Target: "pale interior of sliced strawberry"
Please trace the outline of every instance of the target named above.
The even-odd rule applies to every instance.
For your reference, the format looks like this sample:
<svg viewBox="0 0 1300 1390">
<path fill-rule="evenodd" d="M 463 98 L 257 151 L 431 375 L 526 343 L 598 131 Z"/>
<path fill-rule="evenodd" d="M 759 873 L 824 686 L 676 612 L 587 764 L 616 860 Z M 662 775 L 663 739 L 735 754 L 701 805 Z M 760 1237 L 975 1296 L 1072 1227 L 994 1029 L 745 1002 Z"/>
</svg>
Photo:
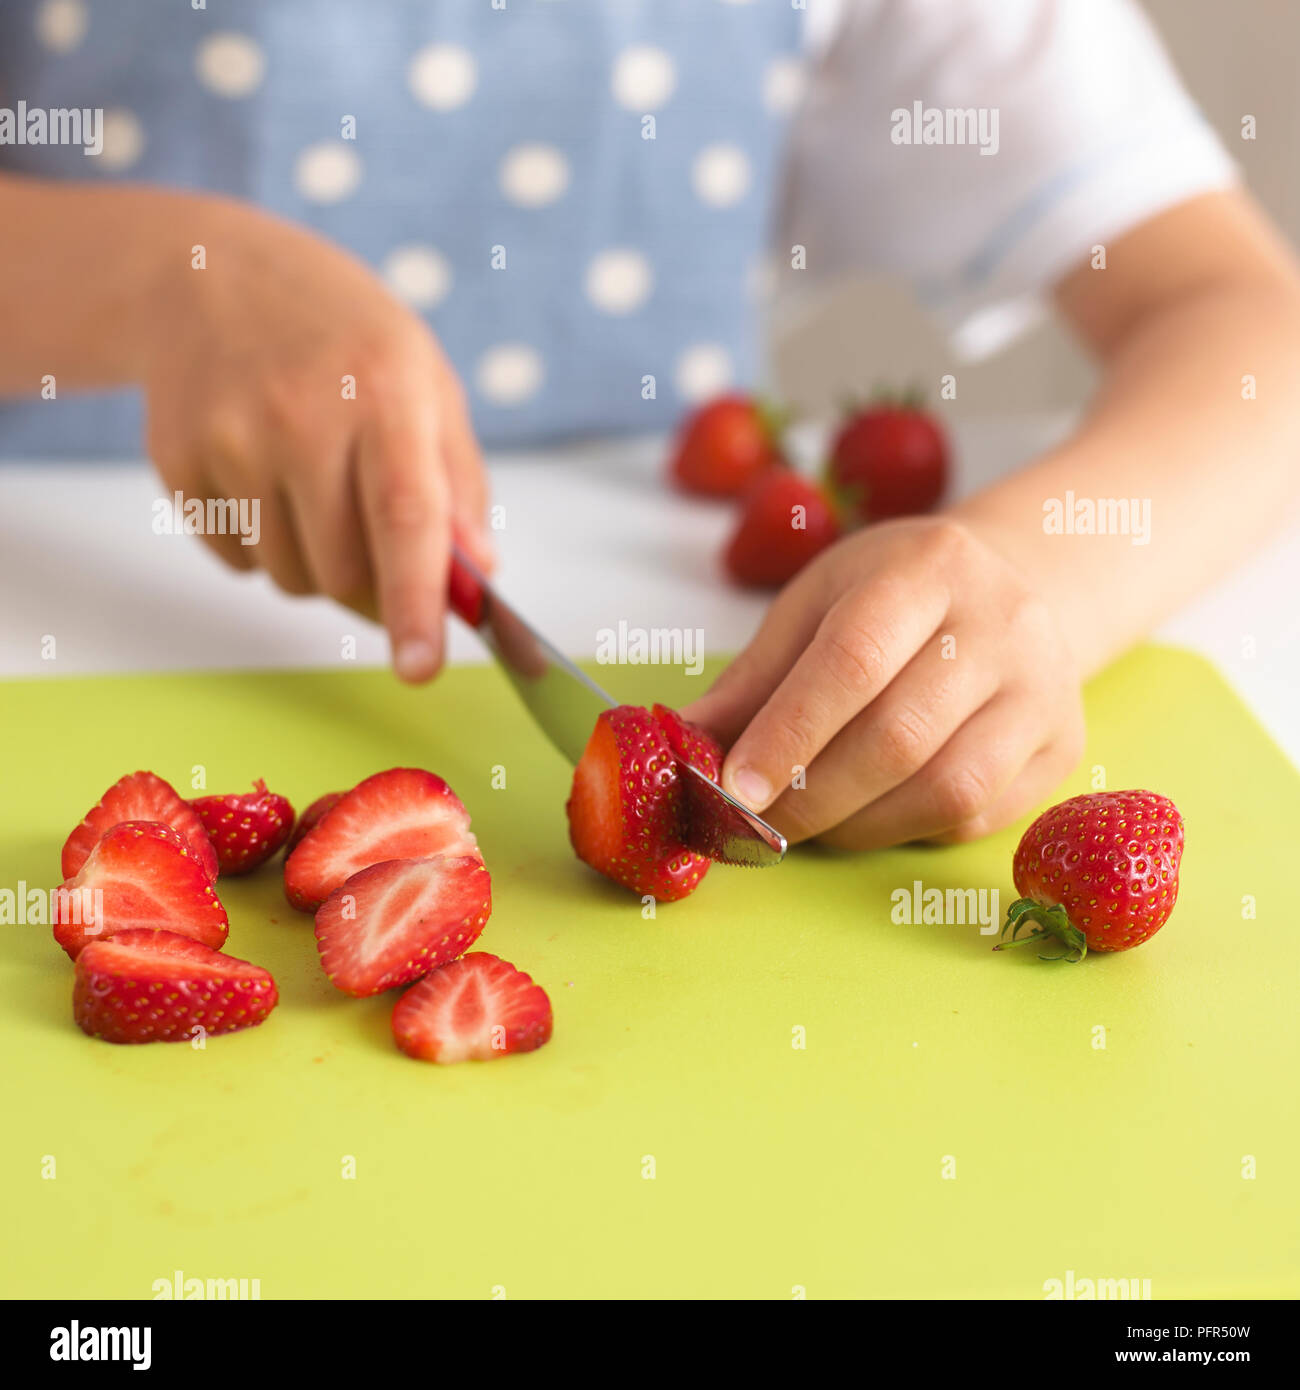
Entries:
<svg viewBox="0 0 1300 1390">
<path fill-rule="evenodd" d="M 91 973 L 127 977 L 132 980 L 219 979 L 262 979 L 268 975 L 263 968 L 216 951 L 190 938 L 174 932 L 128 929 L 104 940 L 89 943 L 79 958 L 79 967 Z"/>
<path fill-rule="evenodd" d="M 214 947 L 223 944 L 227 931 L 227 918 L 204 868 L 189 852 L 183 839 L 172 828 L 150 822 L 127 822 L 113 827 L 99 840 L 78 875 L 64 885 L 68 895 L 59 899 L 55 912 L 54 936 L 74 956 L 84 942 L 127 928 L 177 931 L 196 936 Z"/>
<path fill-rule="evenodd" d="M 535 1048 L 550 1035 L 550 1004 L 543 990 L 524 973 L 489 953 L 478 951 L 431 973 L 405 994 L 394 1010 L 393 1029 L 400 1047 L 410 1055 L 443 1063 L 492 1059 L 511 1049 L 492 1046 L 502 1035 L 495 1030 L 502 1029 L 507 1037 L 528 1027 L 534 1035 L 523 1045 Z"/>
<path fill-rule="evenodd" d="M 171 785 L 151 772 L 137 772 L 124 777 L 111 787 L 70 836 L 63 849 L 63 872 L 66 879 L 80 872 L 101 837 L 117 824 L 136 821 L 164 823 L 174 829 L 210 878 L 216 878 L 217 866 L 216 856 L 197 812 L 179 797 Z"/>
<path fill-rule="evenodd" d="M 468 970 L 450 982 L 447 994 L 439 1001 L 442 1015 L 437 1032 L 439 1061 L 452 1063 L 472 1059 L 489 1059 L 492 1054 L 492 1027 L 504 1025 L 500 1014 L 509 1004 L 509 998 L 491 986 L 482 973 Z"/>
<path fill-rule="evenodd" d="M 316 933 L 326 974 L 344 990 L 367 992 L 412 960 L 427 960 L 429 968 L 461 954 L 479 933 L 471 924 L 490 903 L 490 878 L 477 856 L 437 856 L 414 860 L 398 860 L 374 865 L 350 877 L 318 911 Z"/>
<path fill-rule="evenodd" d="M 419 770 L 395 769 L 366 780 L 344 796 L 303 840 L 294 852 L 293 875 L 301 875 L 311 888 L 322 889 L 321 898 L 358 871 L 389 860 L 427 858 L 438 854 L 454 857 L 478 854 L 476 838 L 469 828 L 469 816 L 461 802 L 440 778 Z"/>
</svg>

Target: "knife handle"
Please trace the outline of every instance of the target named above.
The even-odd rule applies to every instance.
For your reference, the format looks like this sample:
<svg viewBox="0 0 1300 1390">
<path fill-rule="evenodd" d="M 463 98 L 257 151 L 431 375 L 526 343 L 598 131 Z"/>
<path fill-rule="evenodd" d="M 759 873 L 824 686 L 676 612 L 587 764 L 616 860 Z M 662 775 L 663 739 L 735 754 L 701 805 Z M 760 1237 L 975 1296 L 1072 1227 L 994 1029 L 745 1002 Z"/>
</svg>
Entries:
<svg viewBox="0 0 1300 1390">
<path fill-rule="evenodd" d="M 482 581 L 457 551 L 453 551 L 449 572 L 448 587 L 448 602 L 453 612 L 472 628 L 478 629 L 482 620 L 484 604 L 484 594 Z"/>
</svg>

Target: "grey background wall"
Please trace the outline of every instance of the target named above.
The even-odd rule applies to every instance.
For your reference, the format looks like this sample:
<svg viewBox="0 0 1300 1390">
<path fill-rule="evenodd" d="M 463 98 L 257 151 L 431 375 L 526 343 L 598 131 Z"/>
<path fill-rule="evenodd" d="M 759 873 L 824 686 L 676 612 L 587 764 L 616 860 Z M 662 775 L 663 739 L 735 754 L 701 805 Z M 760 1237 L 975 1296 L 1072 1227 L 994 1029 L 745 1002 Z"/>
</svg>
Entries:
<svg viewBox="0 0 1300 1390">
<path fill-rule="evenodd" d="M 1147 8 L 1194 97 L 1245 173 L 1251 189 L 1296 245 L 1300 238 L 1300 0 L 1144 0 Z M 904 288 L 863 279 L 850 284 L 812 316 L 784 326 L 772 345 L 778 390 L 806 411 L 819 412 L 830 408 L 848 380 L 862 384 L 911 378 L 931 385 L 954 364 L 941 337 L 915 307 Z M 1092 369 L 1059 326 L 1050 322 L 987 363 L 961 366 L 960 413 L 964 415 L 1066 407 L 1084 400 L 1093 379 Z M 1256 139 L 1241 139 L 1242 116 L 1256 117 Z"/>
</svg>

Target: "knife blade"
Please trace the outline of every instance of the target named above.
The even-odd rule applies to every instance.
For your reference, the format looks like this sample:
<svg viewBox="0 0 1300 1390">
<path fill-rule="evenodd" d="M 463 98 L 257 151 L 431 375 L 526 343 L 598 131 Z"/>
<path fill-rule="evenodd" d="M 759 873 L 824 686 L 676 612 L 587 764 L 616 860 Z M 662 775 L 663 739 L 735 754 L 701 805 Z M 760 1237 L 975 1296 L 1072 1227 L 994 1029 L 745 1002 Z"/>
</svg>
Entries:
<svg viewBox="0 0 1300 1390">
<path fill-rule="evenodd" d="M 580 759 L 600 714 L 618 703 L 498 595 L 487 580 L 459 548 L 455 548 L 449 580 L 449 603 L 455 613 L 480 636 L 536 723 L 563 757 L 575 766 Z M 713 859 L 734 865 L 762 867 L 779 863 L 787 850 L 786 838 L 703 773 L 678 758 L 677 765 L 687 794 L 681 838 L 690 848 Z"/>
</svg>

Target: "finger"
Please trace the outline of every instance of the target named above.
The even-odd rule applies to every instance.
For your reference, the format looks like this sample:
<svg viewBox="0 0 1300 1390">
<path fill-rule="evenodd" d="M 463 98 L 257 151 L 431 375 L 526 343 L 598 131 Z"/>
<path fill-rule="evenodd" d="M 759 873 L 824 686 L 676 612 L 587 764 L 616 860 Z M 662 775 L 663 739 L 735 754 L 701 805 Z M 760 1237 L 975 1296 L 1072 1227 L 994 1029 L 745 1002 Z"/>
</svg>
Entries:
<svg viewBox="0 0 1300 1390">
<path fill-rule="evenodd" d="M 247 547 L 255 562 L 268 573 L 277 586 L 290 595 L 299 596 L 312 593 L 314 589 L 287 500 L 282 493 L 273 490 L 263 497 L 250 499 L 255 505 L 250 513 L 255 519 L 255 542 Z"/>
<path fill-rule="evenodd" d="M 453 531 L 457 541 L 477 566 L 489 574 L 495 569 L 497 557 L 487 523 L 489 491 L 487 472 L 470 417 L 464 390 L 451 368 L 447 366 L 440 380 L 440 422 L 442 453 L 450 487 Z"/>
<path fill-rule="evenodd" d="M 807 768 L 834 736 L 892 682 L 926 641 L 936 632 L 948 610 L 949 596 L 941 585 L 926 582 L 909 568 L 877 576 L 835 602 L 820 623 L 813 638 L 767 702 L 758 711 L 729 752 L 723 771 L 723 786 L 756 811 L 764 810 L 781 786 L 789 784 L 795 768 Z"/>
<path fill-rule="evenodd" d="M 239 571 L 250 571 L 258 566 L 252 541 L 246 542 L 238 530 L 205 527 L 202 536 L 203 543 L 226 564 Z M 203 472 L 198 472 L 188 486 L 181 489 L 185 497 L 195 496 L 201 498 L 205 504 L 210 500 L 227 501 L 230 494 Z M 251 518 L 254 514 L 250 509 L 246 514 Z M 233 498 L 238 506 L 241 499 Z"/>
<path fill-rule="evenodd" d="M 401 418 L 372 418 L 358 441 L 357 476 L 369 556 L 381 614 L 392 645 L 394 669 L 401 679 L 415 683 L 429 679 L 441 665 L 446 588 L 450 554 L 450 526 L 448 484 L 437 453 L 437 436 L 431 411 L 416 409 Z"/>
<path fill-rule="evenodd" d="M 814 636 L 826 603 L 820 596 L 825 581 L 812 573 L 813 566 L 804 571 L 779 594 L 769 608 L 755 636 L 724 670 L 707 693 L 680 709 L 681 716 L 711 733 L 725 747 L 730 747 L 769 697 Z"/>
<path fill-rule="evenodd" d="M 838 848 L 861 850 L 879 848 L 932 837 L 980 817 L 1000 799 L 1043 744 L 1042 730 L 1031 703 L 1023 697 L 1002 695 L 987 703 L 958 729 L 938 754 L 904 782 L 819 837 L 823 842 Z"/>
<path fill-rule="evenodd" d="M 1036 753 L 1003 793 L 985 811 L 953 828 L 927 838 L 928 842 L 940 845 L 960 844 L 984 837 L 1014 823 L 1043 804 L 1071 773 L 1078 761 L 1078 755 L 1067 745 L 1057 741 Z"/>
<path fill-rule="evenodd" d="M 261 502 L 254 507 L 246 463 L 252 453 L 253 435 L 244 417 L 237 413 L 225 413 L 192 436 L 193 460 L 188 471 L 189 482 L 194 494 L 206 502 L 233 503 L 250 525 L 246 535 L 239 527 L 203 527 L 203 542 L 234 570 L 254 570 L 259 562 L 255 547 L 261 536 Z"/>
<path fill-rule="evenodd" d="M 333 457 L 319 456 L 300 468 L 287 470 L 288 489 L 296 529 L 315 589 L 348 606 L 360 608 L 372 603 L 373 583 L 361 520 L 354 472 L 348 455 L 340 453 Z"/>
<path fill-rule="evenodd" d="M 962 725 L 994 696 L 999 682 L 994 668 L 986 662 L 954 660 L 944 656 L 945 644 L 937 636 L 930 638 L 894 681 L 830 741 L 795 786 L 788 786 L 766 814 L 768 821 L 795 843 L 833 828 L 908 779 L 938 753 Z M 953 634 L 962 648 L 959 630 Z"/>
</svg>

